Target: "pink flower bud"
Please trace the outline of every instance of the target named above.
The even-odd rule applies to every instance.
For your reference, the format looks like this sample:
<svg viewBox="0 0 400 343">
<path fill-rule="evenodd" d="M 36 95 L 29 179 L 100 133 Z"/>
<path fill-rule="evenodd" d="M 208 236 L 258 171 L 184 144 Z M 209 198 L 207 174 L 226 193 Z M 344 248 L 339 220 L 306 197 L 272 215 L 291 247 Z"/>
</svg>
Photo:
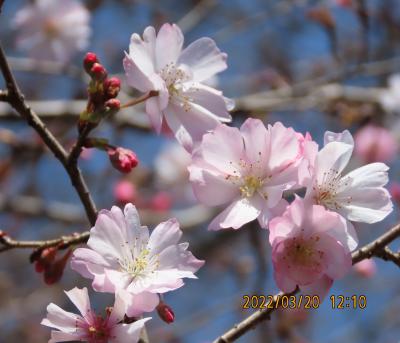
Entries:
<svg viewBox="0 0 400 343">
<path fill-rule="evenodd" d="M 120 147 L 115 148 L 117 149 L 109 149 L 108 152 L 109 158 L 114 168 L 118 170 L 123 173 L 129 173 L 134 168 L 138 165 L 139 161 L 136 155 L 133 151 Z"/>
<path fill-rule="evenodd" d="M 168 211 L 172 206 L 172 200 L 170 196 L 167 192 L 158 192 L 151 200 L 150 206 L 153 210 L 158 211 Z"/>
<path fill-rule="evenodd" d="M 376 271 L 377 270 L 375 261 L 371 258 L 370 259 L 366 259 L 361 261 L 360 262 L 355 264 L 353 268 L 358 275 L 363 277 L 366 278 L 370 278 L 375 275 Z"/>
<path fill-rule="evenodd" d="M 117 202 L 125 204 L 130 202 L 134 203 L 137 196 L 137 191 L 135 185 L 131 182 L 126 180 L 122 180 L 117 182 L 118 183 L 114 186 L 113 193 L 115 198 Z"/>
<path fill-rule="evenodd" d="M 85 57 L 83 61 L 83 65 L 86 72 L 90 74 L 90 72 L 94 64 L 99 62 L 96 54 L 91 52 L 88 52 Z"/>
<path fill-rule="evenodd" d="M 119 78 L 115 77 L 111 77 L 113 78 L 109 78 L 104 81 L 104 93 L 107 99 L 109 99 L 117 97 L 121 87 L 121 83 Z"/>
<path fill-rule="evenodd" d="M 47 285 L 50 285 L 55 283 L 59 281 L 61 278 L 67 262 L 72 253 L 72 249 L 69 249 L 65 255 L 63 257 L 56 261 L 47 268 L 44 271 L 44 280 Z"/>
<path fill-rule="evenodd" d="M 58 249 L 57 247 L 50 247 L 42 250 L 39 257 L 37 259 L 35 263 L 35 268 L 36 272 L 40 273 L 42 272 L 52 264 L 56 256 Z"/>
<path fill-rule="evenodd" d="M 398 206 L 400 206 L 400 183 L 396 182 L 394 182 L 389 186 L 389 190 L 393 200 L 397 203 Z"/>
<path fill-rule="evenodd" d="M 118 112 L 120 108 L 121 105 L 119 100 L 114 98 L 115 99 L 110 99 L 106 101 L 104 105 L 108 108 L 108 110 L 113 112 L 114 113 Z"/>
<path fill-rule="evenodd" d="M 107 72 L 103 65 L 102 65 L 99 63 L 94 63 L 91 69 L 90 70 L 90 74 L 94 80 L 99 81 L 103 81 L 107 76 Z"/>
<path fill-rule="evenodd" d="M 166 304 L 162 301 L 160 301 L 160 302 L 156 309 L 160 318 L 165 322 L 169 324 L 173 322 L 175 317 L 173 310 Z"/>
</svg>

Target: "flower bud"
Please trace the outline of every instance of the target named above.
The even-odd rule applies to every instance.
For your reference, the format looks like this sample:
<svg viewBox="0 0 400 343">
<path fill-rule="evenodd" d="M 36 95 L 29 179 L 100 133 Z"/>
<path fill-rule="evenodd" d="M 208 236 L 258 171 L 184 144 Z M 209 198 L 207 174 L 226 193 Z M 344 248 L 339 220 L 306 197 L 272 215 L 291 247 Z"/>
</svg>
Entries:
<svg viewBox="0 0 400 343">
<path fill-rule="evenodd" d="M 136 155 L 133 151 L 120 147 L 118 147 L 114 149 L 109 149 L 108 152 L 109 158 L 113 167 L 123 173 L 129 173 L 134 168 L 138 165 L 139 161 Z"/>
<path fill-rule="evenodd" d="M 96 54 L 91 52 L 88 52 L 85 56 L 84 61 L 83 59 L 83 64 L 85 71 L 89 74 L 94 64 L 99 62 Z"/>
<path fill-rule="evenodd" d="M 119 78 L 115 77 L 110 77 L 112 78 L 107 78 L 104 82 L 103 87 L 104 85 L 104 92 L 105 96 L 107 99 L 111 99 L 117 97 L 121 87 L 121 83 Z"/>
<path fill-rule="evenodd" d="M 153 210 L 162 212 L 170 210 L 172 206 L 172 201 L 171 197 L 167 192 L 161 191 L 160 191 L 151 199 L 150 206 Z"/>
<path fill-rule="evenodd" d="M 58 249 L 57 247 L 50 247 L 42 250 L 39 256 L 36 260 L 35 264 L 35 268 L 36 272 L 40 273 L 47 269 L 53 262 L 56 256 Z"/>
<path fill-rule="evenodd" d="M 110 99 L 105 102 L 105 104 L 104 104 L 108 112 L 111 112 L 106 114 L 113 114 L 118 112 L 121 106 L 121 104 L 119 100 L 114 98 L 115 99 Z"/>
<path fill-rule="evenodd" d="M 103 65 L 102 65 L 99 63 L 94 63 L 91 69 L 90 70 L 90 74 L 94 80 L 99 81 L 103 81 L 107 76 L 107 72 Z"/>
<path fill-rule="evenodd" d="M 162 301 L 160 301 L 160 302 L 156 309 L 160 318 L 165 322 L 169 324 L 173 322 L 175 317 L 173 310 L 166 304 Z"/>
<path fill-rule="evenodd" d="M 61 278 L 67 262 L 72 253 L 72 249 L 69 249 L 65 255 L 63 257 L 56 261 L 47 268 L 44 271 L 44 280 L 47 285 L 50 285 L 55 283 L 59 281 Z"/>
</svg>

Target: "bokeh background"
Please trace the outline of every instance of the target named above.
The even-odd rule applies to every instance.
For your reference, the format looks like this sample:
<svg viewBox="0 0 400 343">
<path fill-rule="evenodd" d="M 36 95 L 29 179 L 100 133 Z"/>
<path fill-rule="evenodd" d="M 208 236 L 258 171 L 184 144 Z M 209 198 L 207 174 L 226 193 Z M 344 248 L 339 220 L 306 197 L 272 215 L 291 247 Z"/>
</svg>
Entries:
<svg viewBox="0 0 400 343">
<path fill-rule="evenodd" d="M 395 94 L 388 84 L 388 78 L 400 71 L 400 2 L 396 0 L 345 1 L 277 0 L 163 0 L 90 0 L 83 3 L 90 9 L 92 33 L 88 50 L 95 52 L 110 74 L 121 75 L 125 99 L 137 95 L 126 84 L 123 74 L 122 60 L 132 32 L 142 33 L 148 24 L 158 28 L 165 22 L 177 22 L 184 32 L 186 44 L 205 35 L 213 38 L 221 50 L 228 53 L 228 69 L 214 81 L 225 95 L 237 100 L 233 125 L 239 125 L 247 116 L 260 117 L 266 124 L 279 121 L 303 133 L 307 131 L 321 145 L 325 130 L 338 131 L 348 129 L 354 134 L 370 123 L 384 128 L 399 142 L 400 93 Z M 139 207 L 144 223 L 153 226 L 160 221 L 176 215 L 181 221 L 185 238 L 196 256 L 207 261 L 198 274 L 199 280 L 189 280 L 183 288 L 167 294 L 164 299 L 174 310 L 177 319 L 170 326 L 162 322 L 155 313 L 147 326 L 151 342 L 209 343 L 251 312 L 242 308 L 244 294 L 272 295 L 278 291 L 273 278 L 266 232 L 251 224 L 239 231 L 207 232 L 207 224 L 217 210 L 204 208 L 196 203 L 187 180 L 186 166 L 188 158 L 171 137 L 157 136 L 149 129 L 141 106 L 123 111 L 97 128 L 93 135 L 108 138 L 113 144 L 135 150 L 141 165 L 128 175 L 123 175 L 111 167 L 106 153 L 87 149 L 79 163 L 98 207 L 108 209 L 113 205 L 131 201 Z M 44 146 L 34 132 L 4 104 L 0 105 L 0 229 L 18 239 L 46 239 L 89 229 L 83 210 L 64 170 Z M 354 271 L 335 283 L 329 295 L 366 295 L 367 309 L 333 309 L 328 297 L 317 310 L 295 311 L 277 311 L 272 318 L 241 338 L 238 342 L 400 342 L 400 274 L 397 265 L 376 259 L 376 272 L 369 275 Z M 11 24 L 16 12 L 30 1 L 5 1 L 0 19 L 0 38 L 24 94 L 67 148 L 75 140 L 77 115 L 84 106 L 87 81 L 81 67 L 84 50 L 66 65 L 32 60 L 15 46 L 16 33 Z M 49 301 L 73 310 L 63 291 L 76 286 L 91 286 L 88 282 L 67 267 L 59 284 L 47 286 L 29 261 L 30 250 L 14 250 L 0 254 L 0 342 L 47 342 L 50 330 L 39 325 Z M 361 246 L 387 230 L 399 220 L 397 182 L 400 182 L 398 152 L 388 157 L 378 153 L 382 147 L 373 146 L 369 159 L 383 160 L 390 165 L 390 176 L 395 210 L 385 221 L 376 225 L 357 225 Z M 110 296 L 91 293 L 98 311 L 113 302 Z M 399 106 L 387 108 L 381 94 L 390 95 Z M 360 154 L 352 159 L 352 168 L 365 162 L 366 156 Z M 371 135 L 361 145 L 381 140 Z M 390 246 L 396 251 L 400 244 Z"/>
</svg>

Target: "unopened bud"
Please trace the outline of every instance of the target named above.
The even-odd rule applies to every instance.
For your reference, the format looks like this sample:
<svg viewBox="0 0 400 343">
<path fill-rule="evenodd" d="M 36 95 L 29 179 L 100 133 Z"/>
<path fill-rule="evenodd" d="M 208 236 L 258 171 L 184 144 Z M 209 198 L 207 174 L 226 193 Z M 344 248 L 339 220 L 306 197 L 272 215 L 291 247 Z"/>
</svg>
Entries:
<svg viewBox="0 0 400 343">
<path fill-rule="evenodd" d="M 114 98 L 115 99 L 110 99 L 105 102 L 105 104 L 104 104 L 107 109 L 107 111 L 114 113 L 118 112 L 120 110 L 121 104 L 119 100 Z"/>
<path fill-rule="evenodd" d="M 86 72 L 90 74 L 90 72 L 94 64 L 99 62 L 96 54 L 91 52 L 88 52 L 85 56 L 84 60 L 83 61 L 83 65 Z"/>
<path fill-rule="evenodd" d="M 106 98 L 109 99 L 117 97 L 121 87 L 121 83 L 119 78 L 115 77 L 113 77 L 106 79 L 104 82 L 104 93 Z"/>
<path fill-rule="evenodd" d="M 129 173 L 134 168 L 138 165 L 139 161 L 136 155 L 133 151 L 120 147 L 118 147 L 114 149 L 109 149 L 108 152 L 109 158 L 113 167 L 123 173 Z"/>
<path fill-rule="evenodd" d="M 171 197 L 167 192 L 161 191 L 156 194 L 155 194 L 151 200 L 151 201 L 150 205 L 153 210 L 162 212 L 164 211 L 168 211 L 172 206 L 172 201 Z"/>
<path fill-rule="evenodd" d="M 46 284 L 50 285 L 55 283 L 59 281 L 61 278 L 67 262 L 72 253 L 72 249 L 69 249 L 65 255 L 63 257 L 52 264 L 47 268 L 44 271 L 44 280 Z"/>
<path fill-rule="evenodd" d="M 102 65 L 99 63 L 94 63 L 91 69 L 90 70 L 90 74 L 94 80 L 99 81 L 103 81 L 107 76 L 107 72 L 103 65 Z"/>
<path fill-rule="evenodd" d="M 50 247 L 42 250 L 35 263 L 35 268 L 36 272 L 40 273 L 42 272 L 50 266 L 53 262 L 56 256 L 58 249 L 57 247 Z"/>
<path fill-rule="evenodd" d="M 169 324 L 173 322 L 175 317 L 173 310 L 165 303 L 162 301 L 160 301 L 160 302 L 156 309 L 160 318 L 165 322 Z"/>
</svg>

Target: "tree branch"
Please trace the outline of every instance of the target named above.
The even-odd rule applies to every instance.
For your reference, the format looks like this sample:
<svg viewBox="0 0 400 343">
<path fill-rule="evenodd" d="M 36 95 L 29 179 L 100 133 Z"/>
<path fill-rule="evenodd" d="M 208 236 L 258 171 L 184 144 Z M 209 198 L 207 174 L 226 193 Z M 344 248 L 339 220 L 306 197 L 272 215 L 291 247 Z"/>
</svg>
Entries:
<svg viewBox="0 0 400 343">
<path fill-rule="evenodd" d="M 85 209 L 86 213 L 91 225 L 94 225 L 97 214 L 97 210 L 80 170 L 76 165 L 68 163 L 68 154 L 58 141 L 47 128 L 35 112 L 27 105 L 8 64 L 5 54 L 1 46 L 0 47 L 0 68 L 6 82 L 8 93 L 7 101 L 28 123 L 40 136 L 55 156 L 62 164 L 66 170 L 70 178 L 71 182 L 78 194 Z"/>
</svg>

